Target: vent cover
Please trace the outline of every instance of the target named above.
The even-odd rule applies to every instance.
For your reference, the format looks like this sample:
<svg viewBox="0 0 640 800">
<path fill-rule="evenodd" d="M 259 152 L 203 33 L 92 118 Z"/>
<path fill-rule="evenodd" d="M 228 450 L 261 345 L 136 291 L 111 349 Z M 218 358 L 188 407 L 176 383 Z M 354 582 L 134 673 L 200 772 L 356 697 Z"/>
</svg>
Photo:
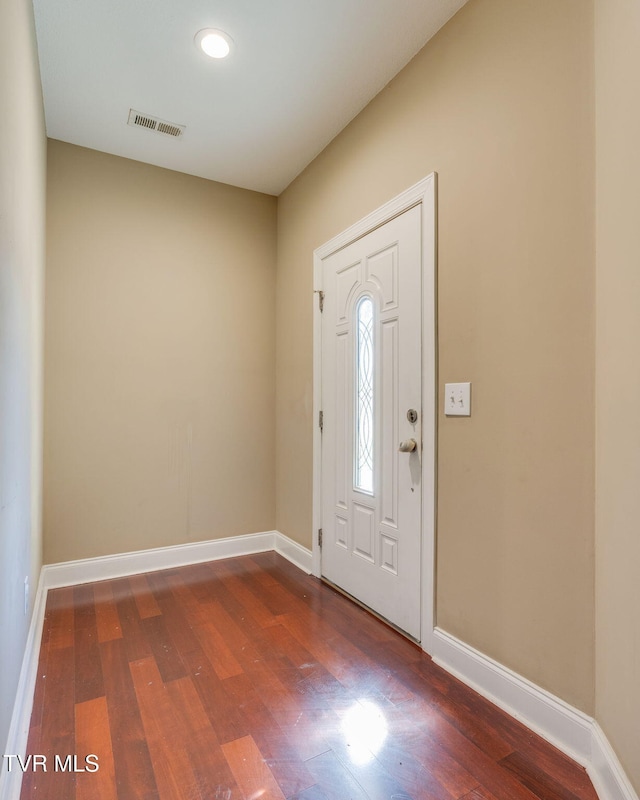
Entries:
<svg viewBox="0 0 640 800">
<path fill-rule="evenodd" d="M 181 138 L 185 130 L 185 126 L 165 121 L 132 109 L 129 110 L 128 125 L 136 127 L 141 127 L 160 134 L 174 138 Z"/>
</svg>

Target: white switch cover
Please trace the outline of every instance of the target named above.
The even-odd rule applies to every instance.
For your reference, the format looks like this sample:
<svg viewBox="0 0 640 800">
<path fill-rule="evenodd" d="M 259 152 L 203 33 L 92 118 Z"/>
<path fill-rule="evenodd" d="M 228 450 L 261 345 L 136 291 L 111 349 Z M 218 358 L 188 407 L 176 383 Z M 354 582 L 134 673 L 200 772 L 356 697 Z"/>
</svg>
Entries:
<svg viewBox="0 0 640 800">
<path fill-rule="evenodd" d="M 467 382 L 465 383 L 449 383 L 445 384 L 445 389 L 444 408 L 446 416 L 471 416 L 471 410 L 470 400 L 471 394 L 471 384 Z"/>
</svg>

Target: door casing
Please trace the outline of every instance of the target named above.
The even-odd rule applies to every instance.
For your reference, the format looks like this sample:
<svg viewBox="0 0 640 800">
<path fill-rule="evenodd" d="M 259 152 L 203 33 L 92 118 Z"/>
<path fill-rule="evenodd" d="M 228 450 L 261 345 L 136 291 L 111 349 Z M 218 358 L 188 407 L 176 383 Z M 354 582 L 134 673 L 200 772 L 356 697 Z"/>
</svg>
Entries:
<svg viewBox="0 0 640 800">
<path fill-rule="evenodd" d="M 319 578 L 321 574 L 321 555 L 317 532 L 322 526 L 322 436 L 319 425 L 322 392 L 322 361 L 321 312 L 317 296 L 322 290 L 322 263 L 324 259 L 414 206 L 421 206 L 422 240 L 422 413 L 423 418 L 422 487 L 422 545 L 421 648 L 431 654 L 435 624 L 435 556 L 437 383 L 436 316 L 436 204 L 437 174 L 434 172 L 318 248 L 314 252 L 314 291 L 315 295 L 313 325 L 313 487 L 312 574 Z"/>
</svg>

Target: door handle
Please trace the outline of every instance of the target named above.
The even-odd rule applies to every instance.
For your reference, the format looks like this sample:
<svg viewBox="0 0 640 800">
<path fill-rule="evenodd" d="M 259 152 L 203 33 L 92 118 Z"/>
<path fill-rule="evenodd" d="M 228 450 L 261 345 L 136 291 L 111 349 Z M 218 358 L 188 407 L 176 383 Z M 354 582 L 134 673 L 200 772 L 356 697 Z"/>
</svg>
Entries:
<svg viewBox="0 0 640 800">
<path fill-rule="evenodd" d="M 410 439 L 400 442 L 398 450 L 401 452 L 412 452 L 416 450 L 418 446 L 417 442 L 414 438 L 410 438 Z"/>
</svg>

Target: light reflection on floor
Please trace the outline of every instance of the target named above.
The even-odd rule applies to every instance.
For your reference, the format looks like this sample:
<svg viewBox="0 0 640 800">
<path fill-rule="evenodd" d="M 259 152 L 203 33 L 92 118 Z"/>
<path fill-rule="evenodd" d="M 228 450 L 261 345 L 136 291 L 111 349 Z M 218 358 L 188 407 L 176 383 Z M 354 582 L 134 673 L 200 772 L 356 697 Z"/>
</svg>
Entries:
<svg viewBox="0 0 640 800">
<path fill-rule="evenodd" d="M 363 766 L 369 763 L 381 749 L 386 739 L 388 732 L 388 726 L 383 712 L 379 706 L 367 699 L 362 699 L 355 703 L 347 711 L 341 721 L 341 731 L 348 746 L 350 758 L 355 765 Z"/>
</svg>

